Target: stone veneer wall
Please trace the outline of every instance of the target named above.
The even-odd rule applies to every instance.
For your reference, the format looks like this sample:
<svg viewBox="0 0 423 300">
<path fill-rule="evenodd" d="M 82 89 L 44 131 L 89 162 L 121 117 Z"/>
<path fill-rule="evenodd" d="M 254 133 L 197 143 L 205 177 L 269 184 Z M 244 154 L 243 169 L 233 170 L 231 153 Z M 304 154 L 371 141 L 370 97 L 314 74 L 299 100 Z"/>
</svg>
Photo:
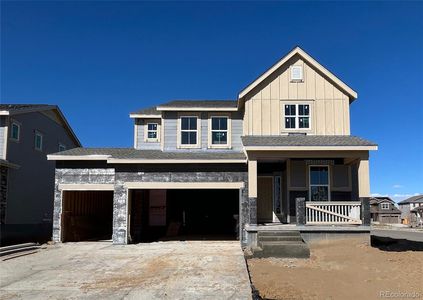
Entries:
<svg viewBox="0 0 423 300">
<path fill-rule="evenodd" d="M 8 168 L 4 166 L 1 166 L 0 169 L 0 224 L 5 224 L 6 218 L 7 200 L 7 196 L 8 176 Z"/>
<path fill-rule="evenodd" d="M 53 215 L 53 241 L 57 242 L 61 242 L 61 224 L 62 202 L 62 193 L 59 189 L 59 184 L 114 184 L 115 178 L 115 172 L 114 168 L 101 168 L 97 167 L 87 168 L 81 168 L 76 166 L 68 167 L 56 167 L 55 174 L 54 208 Z"/>
<path fill-rule="evenodd" d="M 241 190 L 240 199 L 240 228 L 242 229 L 241 238 L 241 242 L 245 241 L 245 234 L 243 231 L 244 225 L 250 222 L 249 204 L 248 193 L 247 170 L 246 165 L 181 165 L 117 165 L 115 175 L 114 216 L 113 242 L 117 244 L 123 244 L 127 243 L 127 213 L 126 208 L 127 194 L 127 190 L 124 186 L 124 182 L 244 182 L 245 187 Z"/>
<path fill-rule="evenodd" d="M 248 177 L 246 164 L 228 164 L 172 165 L 168 165 L 114 165 L 114 168 L 105 167 L 101 168 L 95 165 L 91 168 L 83 168 L 76 165 L 71 166 L 67 165 L 60 165 L 56 168 L 55 191 L 54 210 L 53 233 L 53 240 L 60 243 L 61 221 L 62 194 L 59 190 L 59 184 L 114 184 L 113 221 L 113 244 L 127 244 L 127 190 L 124 185 L 127 182 L 244 182 L 244 187 L 240 193 L 240 234 L 242 245 L 245 246 L 247 242 L 247 234 L 244 229 L 245 224 L 256 223 L 256 202 L 255 198 L 248 198 Z"/>
</svg>

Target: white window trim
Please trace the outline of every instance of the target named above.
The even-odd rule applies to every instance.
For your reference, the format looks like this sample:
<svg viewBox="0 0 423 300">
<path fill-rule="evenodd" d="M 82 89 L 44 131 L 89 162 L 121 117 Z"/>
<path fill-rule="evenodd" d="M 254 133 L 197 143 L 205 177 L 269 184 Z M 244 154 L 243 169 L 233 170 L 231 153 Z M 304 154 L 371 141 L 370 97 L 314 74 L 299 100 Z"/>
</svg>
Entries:
<svg viewBox="0 0 423 300">
<path fill-rule="evenodd" d="M 308 183 L 309 187 L 309 201 L 313 201 L 311 199 L 311 187 L 314 186 L 327 186 L 328 188 L 328 202 L 331 201 L 331 176 L 330 178 L 331 174 L 330 165 L 309 165 L 308 168 L 308 175 L 309 179 Z M 327 167 L 328 171 L 328 184 L 311 184 L 311 168 L 313 167 Z"/>
<path fill-rule="evenodd" d="M 151 142 L 155 143 L 160 142 L 160 123 L 157 121 L 146 121 L 144 127 L 144 140 L 147 142 Z M 154 132 L 154 130 L 148 130 L 148 125 L 151 124 L 155 124 L 157 125 L 156 134 L 156 138 L 150 138 L 148 137 L 148 133 L 149 131 Z"/>
<path fill-rule="evenodd" d="M 209 114 L 208 119 L 208 148 L 213 149 L 230 149 L 231 147 L 231 143 L 232 129 L 231 127 L 232 119 L 230 114 L 220 113 L 212 113 L 214 114 Z M 221 118 L 226 116 L 227 120 L 227 143 L 225 144 L 213 144 L 212 141 L 212 131 L 213 133 L 212 126 L 212 118 Z M 218 130 L 221 131 L 223 130 Z"/>
<path fill-rule="evenodd" d="M 10 140 L 17 142 L 19 142 L 21 139 L 21 124 L 18 122 L 14 120 L 11 122 L 10 129 Z M 16 125 L 18 128 L 18 137 L 17 139 L 13 138 L 13 125 Z"/>
<path fill-rule="evenodd" d="M 282 116 L 283 131 L 311 131 L 312 129 L 312 104 L 310 103 L 283 103 L 282 106 L 282 112 L 283 118 Z M 300 128 L 299 125 L 299 118 L 301 117 L 308 117 L 309 119 L 309 127 L 307 128 Z M 308 105 L 309 107 L 309 115 L 299 115 L 299 105 Z M 287 118 L 288 117 L 295 117 L 295 128 L 287 128 L 286 126 L 286 122 L 285 118 Z M 285 112 L 285 106 L 287 106 L 288 105 L 295 105 L 295 115 L 286 115 Z"/>
<path fill-rule="evenodd" d="M 178 115 L 177 130 L 177 147 L 179 148 L 183 148 L 192 149 L 201 148 L 201 114 L 199 113 L 192 113 L 194 114 L 187 113 L 183 113 Z M 196 144 L 182 144 L 181 142 L 182 130 L 181 132 L 182 118 L 184 118 L 185 117 L 196 117 L 197 119 L 197 130 L 183 130 L 186 131 L 192 131 L 192 132 L 196 131 L 197 133 L 197 137 Z"/>
<path fill-rule="evenodd" d="M 43 136 L 44 136 L 41 132 L 37 131 L 35 131 L 34 134 L 34 149 L 38 151 L 43 151 Z M 37 148 L 36 142 L 37 138 L 37 135 L 41 137 L 41 139 L 40 148 Z"/>
<path fill-rule="evenodd" d="M 304 66 L 302 65 L 291 65 L 290 68 L 290 82 L 296 83 L 300 83 L 304 82 Z M 299 79 L 292 78 L 293 69 L 295 68 L 301 68 L 301 78 Z"/>
<path fill-rule="evenodd" d="M 390 208 L 390 204 L 388 203 L 381 203 L 381 209 L 384 210 L 389 210 Z"/>
<path fill-rule="evenodd" d="M 68 150 L 67 149 L 66 145 L 60 142 L 59 142 L 58 146 L 59 152 L 64 151 Z M 65 148 L 63 149 L 65 150 L 60 150 L 61 147 Z"/>
</svg>

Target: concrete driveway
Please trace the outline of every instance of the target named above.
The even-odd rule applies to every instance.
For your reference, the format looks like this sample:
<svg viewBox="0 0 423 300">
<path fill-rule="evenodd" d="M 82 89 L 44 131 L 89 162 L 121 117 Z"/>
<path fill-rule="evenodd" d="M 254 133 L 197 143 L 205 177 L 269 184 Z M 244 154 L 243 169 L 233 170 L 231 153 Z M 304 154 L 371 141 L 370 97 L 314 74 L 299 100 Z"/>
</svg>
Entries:
<svg viewBox="0 0 423 300">
<path fill-rule="evenodd" d="M 147 299 L 251 299 L 251 291 L 248 273 L 239 242 L 235 241 L 192 241 L 186 242 L 177 241 L 145 244 L 116 246 L 108 242 L 86 242 L 61 244 L 50 246 L 34 254 L 0 262 L 0 299 L 6 299 Z"/>
</svg>

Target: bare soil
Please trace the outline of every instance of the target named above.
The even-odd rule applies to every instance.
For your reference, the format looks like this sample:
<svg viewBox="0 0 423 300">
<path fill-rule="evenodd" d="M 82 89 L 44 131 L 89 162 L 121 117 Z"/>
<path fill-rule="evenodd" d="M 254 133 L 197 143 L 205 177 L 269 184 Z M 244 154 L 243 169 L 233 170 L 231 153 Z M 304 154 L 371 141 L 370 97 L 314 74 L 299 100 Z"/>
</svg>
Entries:
<svg viewBox="0 0 423 300">
<path fill-rule="evenodd" d="M 310 243 L 311 259 L 281 259 L 273 258 L 248 260 L 248 265 L 252 282 L 255 287 L 264 299 L 383 299 L 383 293 L 390 292 L 391 298 L 400 299 L 406 298 L 423 299 L 423 252 L 414 251 L 396 252 L 383 251 L 376 248 L 372 248 L 366 240 L 349 238 L 349 239 L 322 241 Z"/>
</svg>

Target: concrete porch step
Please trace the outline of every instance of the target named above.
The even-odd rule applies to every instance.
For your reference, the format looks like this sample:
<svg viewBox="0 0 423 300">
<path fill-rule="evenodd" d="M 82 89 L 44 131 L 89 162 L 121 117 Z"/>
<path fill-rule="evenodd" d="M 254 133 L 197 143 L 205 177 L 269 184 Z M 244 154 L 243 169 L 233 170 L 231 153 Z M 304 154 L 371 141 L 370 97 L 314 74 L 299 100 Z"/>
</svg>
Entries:
<svg viewBox="0 0 423 300">
<path fill-rule="evenodd" d="M 308 247 L 304 242 L 290 241 L 268 241 L 261 243 L 261 251 L 254 251 L 254 257 L 263 258 L 271 257 L 288 258 L 310 258 L 310 251 Z"/>
<path fill-rule="evenodd" d="M 270 241 L 295 241 L 302 242 L 303 240 L 301 236 L 259 236 L 258 239 L 259 242 Z"/>
<path fill-rule="evenodd" d="M 258 231 L 257 233 L 258 237 L 269 236 L 301 236 L 300 232 L 298 231 Z"/>
</svg>

